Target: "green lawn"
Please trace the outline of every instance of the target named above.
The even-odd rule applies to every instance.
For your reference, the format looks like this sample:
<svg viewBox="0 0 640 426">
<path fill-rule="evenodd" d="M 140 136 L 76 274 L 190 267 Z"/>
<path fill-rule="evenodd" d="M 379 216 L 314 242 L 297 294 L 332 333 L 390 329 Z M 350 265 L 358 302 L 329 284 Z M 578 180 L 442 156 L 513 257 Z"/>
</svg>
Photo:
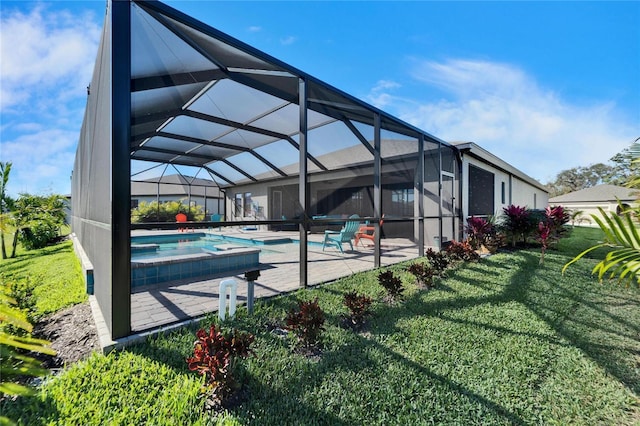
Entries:
<svg viewBox="0 0 640 426">
<path fill-rule="evenodd" d="M 71 241 L 66 241 L 42 249 L 27 251 L 18 244 L 15 258 L 0 260 L 0 280 L 12 286 L 17 291 L 28 299 L 25 303 L 31 307 L 31 318 L 36 320 L 47 314 L 57 311 L 65 307 L 79 303 L 87 299 L 84 281 L 80 264 L 74 253 Z M 12 250 L 8 246 L 8 256 Z M 6 245 L 10 245 L 9 241 L 5 241 Z M 5 234 L 5 240 L 9 239 Z"/>
<path fill-rule="evenodd" d="M 191 353 L 195 329 L 182 329 L 108 356 L 96 355 L 46 382 L 37 396 L 4 404 L 1 411 L 25 424 L 206 424 L 210 423 L 283 425 L 314 424 L 342 425 L 363 424 L 484 424 L 640 424 L 640 290 L 621 287 L 613 283 L 600 284 L 589 274 L 596 260 L 586 259 L 571 267 L 563 277 L 560 268 L 577 253 L 602 237 L 598 230 L 576 229 L 572 236 L 546 255 L 544 265 L 539 265 L 539 252 L 532 249 L 494 255 L 479 262 L 459 265 L 431 291 L 418 290 L 401 265 L 390 268 L 401 275 L 407 289 L 405 301 L 392 307 L 383 302 L 375 271 L 353 275 L 335 283 L 258 303 L 254 317 L 247 317 L 243 309 L 231 326 L 256 334 L 255 356 L 243 362 L 240 374 L 246 381 L 250 398 L 239 407 L 214 420 L 202 415 L 202 399 L 197 396 L 202 381 L 187 369 L 184 361 Z M 282 319 L 297 300 L 317 297 L 328 318 L 321 359 L 309 359 L 291 352 L 291 341 L 270 331 L 266 324 Z M 355 333 L 340 327 L 343 293 L 354 289 L 377 299 L 366 333 Z"/>
</svg>

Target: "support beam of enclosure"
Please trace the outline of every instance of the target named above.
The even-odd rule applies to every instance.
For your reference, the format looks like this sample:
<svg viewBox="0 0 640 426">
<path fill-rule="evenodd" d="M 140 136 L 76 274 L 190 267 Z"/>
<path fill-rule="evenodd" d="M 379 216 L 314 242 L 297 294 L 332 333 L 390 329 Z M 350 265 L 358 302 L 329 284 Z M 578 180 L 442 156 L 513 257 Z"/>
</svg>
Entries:
<svg viewBox="0 0 640 426">
<path fill-rule="evenodd" d="M 131 172 L 129 143 L 131 130 L 131 97 L 130 93 L 131 71 L 131 9 L 130 2 L 126 0 L 116 0 L 111 3 L 112 9 L 112 41 L 111 45 L 112 77 L 112 159 L 111 184 L 112 234 L 112 336 L 116 338 L 128 336 L 131 330 L 131 292 L 130 227 L 131 215 L 130 176 Z"/>
<path fill-rule="evenodd" d="M 195 71 L 184 73 L 178 73 L 153 76 L 132 79 L 131 84 L 131 92 L 136 92 L 155 89 L 185 85 L 196 83 L 208 82 L 212 80 L 216 80 L 227 77 L 220 69 L 211 69 L 213 70 Z"/>
<path fill-rule="evenodd" d="M 374 112 L 374 163 L 373 167 L 374 191 L 374 217 L 379 218 L 381 217 L 382 196 L 381 185 L 381 172 L 382 168 L 381 163 L 381 123 L 380 114 Z M 374 227 L 375 231 L 374 238 L 374 266 L 377 268 L 381 266 L 380 232 L 380 228 L 379 221 L 375 221 Z"/>
<path fill-rule="evenodd" d="M 439 212 L 439 243 L 440 247 L 437 248 L 442 249 L 443 225 L 443 220 L 442 216 L 443 210 L 443 196 L 442 198 L 443 190 L 442 167 L 442 144 L 438 143 L 438 194 L 439 202 L 438 206 Z"/>
<path fill-rule="evenodd" d="M 300 283 L 302 287 L 306 287 L 308 282 L 308 270 L 307 266 L 308 258 L 307 236 L 309 203 L 308 200 L 308 178 L 307 174 L 308 170 L 306 158 L 307 158 L 307 142 L 308 122 L 307 99 L 307 89 L 305 80 L 301 78 L 299 81 L 299 128 L 300 132 L 299 143 L 299 201 L 303 210 L 303 215 L 302 220 L 299 226 L 300 254 L 300 259 L 299 263 L 300 269 Z"/>
<path fill-rule="evenodd" d="M 418 142 L 419 140 L 418 155 L 418 164 L 417 169 L 418 171 L 416 179 L 417 183 L 418 203 L 418 251 L 420 257 L 424 256 L 424 196 L 425 198 L 424 189 L 424 148 L 425 140 L 424 135 L 419 135 Z"/>
</svg>

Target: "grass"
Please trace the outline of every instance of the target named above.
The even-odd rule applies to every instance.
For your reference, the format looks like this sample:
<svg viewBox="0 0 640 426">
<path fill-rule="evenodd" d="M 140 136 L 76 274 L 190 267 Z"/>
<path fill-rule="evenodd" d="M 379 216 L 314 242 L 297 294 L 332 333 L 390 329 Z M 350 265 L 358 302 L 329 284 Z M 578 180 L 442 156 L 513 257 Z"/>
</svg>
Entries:
<svg viewBox="0 0 640 426">
<path fill-rule="evenodd" d="M 247 317 L 242 308 L 231 326 L 256 334 L 255 356 L 243 362 L 240 374 L 246 381 L 250 397 L 240 407 L 215 419 L 202 414 L 203 399 L 197 397 L 201 379 L 188 371 L 184 359 L 191 354 L 195 328 L 186 328 L 148 339 L 145 343 L 108 356 L 95 355 L 45 382 L 37 396 L 4 404 L 1 411 L 25 424 L 254 424 L 476 424 L 491 425 L 514 424 L 640 424 L 639 404 L 640 384 L 640 291 L 609 283 L 600 284 L 589 274 L 596 261 L 588 258 L 571 267 L 563 277 L 561 267 L 584 247 L 584 237 L 594 240 L 602 237 L 592 230 L 576 228 L 572 236 L 547 253 L 544 265 L 539 265 L 539 252 L 532 249 L 494 255 L 479 262 L 459 265 L 431 291 L 419 291 L 401 264 L 390 268 L 401 277 L 407 289 L 404 302 L 392 306 L 382 302 L 382 289 L 377 283 L 377 271 L 360 273 L 331 284 L 257 303 L 254 317 Z M 291 340 L 278 337 L 264 325 L 282 319 L 298 300 L 316 298 L 327 315 L 327 329 L 323 336 L 323 354 L 318 361 L 291 352 Z M 355 333 L 340 326 L 343 293 L 354 290 L 376 299 L 366 333 Z"/>
<path fill-rule="evenodd" d="M 87 299 L 84 281 L 80 264 L 75 255 L 71 241 L 64 242 L 36 250 L 26 251 L 19 243 L 15 258 L 0 260 L 0 278 L 3 283 L 7 283 L 24 294 L 32 308 L 31 317 L 35 321 L 47 314 L 55 312 L 65 307 L 79 303 Z"/>
</svg>

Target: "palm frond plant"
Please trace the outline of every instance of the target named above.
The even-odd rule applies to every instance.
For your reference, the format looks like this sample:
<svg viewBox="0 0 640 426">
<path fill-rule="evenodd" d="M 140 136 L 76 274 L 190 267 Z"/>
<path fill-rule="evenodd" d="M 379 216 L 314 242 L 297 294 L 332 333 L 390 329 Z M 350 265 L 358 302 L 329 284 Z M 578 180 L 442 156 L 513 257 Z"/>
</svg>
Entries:
<svg viewBox="0 0 640 426">
<path fill-rule="evenodd" d="M 582 219 L 581 217 L 583 216 L 584 212 L 583 210 L 576 209 L 574 210 L 570 210 L 569 213 L 570 220 L 572 228 L 573 227 L 574 227 L 576 223 L 580 223 Z"/>
<path fill-rule="evenodd" d="M 618 215 L 614 213 L 606 213 L 602 208 L 598 208 L 602 217 L 591 215 L 601 229 L 605 234 L 605 240 L 601 243 L 593 246 L 582 252 L 563 267 L 562 274 L 571 265 L 592 251 L 604 247 L 613 249 L 606 254 L 604 259 L 597 264 L 592 271 L 593 275 L 597 273 L 600 281 L 605 277 L 612 279 L 617 277 L 620 282 L 624 282 L 628 285 L 634 282 L 640 287 L 640 234 L 632 216 L 632 211 L 623 208 L 622 203 L 618 201 L 622 213 Z"/>
<path fill-rule="evenodd" d="M 42 368 L 39 361 L 27 354 L 30 352 L 36 352 L 51 355 L 57 354 L 54 350 L 48 346 L 50 342 L 30 337 L 33 327 L 26 317 L 25 313 L 18 309 L 16 300 L 8 296 L 8 291 L 3 284 L 0 289 L 0 394 L 15 395 L 34 395 L 33 389 L 20 383 L 18 378 L 28 376 L 39 376 L 49 373 L 46 369 Z M 10 420 L 0 415 L 0 424 L 6 424 Z"/>
</svg>

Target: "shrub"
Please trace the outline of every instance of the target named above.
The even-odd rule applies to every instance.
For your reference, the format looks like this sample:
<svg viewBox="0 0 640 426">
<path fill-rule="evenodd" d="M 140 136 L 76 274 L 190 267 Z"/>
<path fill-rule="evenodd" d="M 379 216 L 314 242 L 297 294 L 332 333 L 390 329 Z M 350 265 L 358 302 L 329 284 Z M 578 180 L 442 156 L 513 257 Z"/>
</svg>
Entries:
<svg viewBox="0 0 640 426">
<path fill-rule="evenodd" d="M 25 249 L 29 250 L 38 249 L 44 247 L 56 238 L 57 238 L 60 227 L 64 224 L 65 218 L 65 201 L 63 197 L 59 195 L 41 196 L 26 194 L 21 194 L 14 204 L 14 209 L 12 213 L 12 219 L 17 230 L 16 234 L 19 238 Z M 11 256 L 15 257 L 15 248 Z"/>
<path fill-rule="evenodd" d="M 432 268 L 437 274 L 439 276 L 443 276 L 451 261 L 451 260 L 446 251 L 435 251 L 430 248 L 426 251 L 425 256 Z"/>
<path fill-rule="evenodd" d="M 408 271 L 415 277 L 418 285 L 420 286 L 433 287 L 434 283 L 433 279 L 437 274 L 435 270 L 429 266 L 422 263 L 413 263 L 408 267 Z"/>
<path fill-rule="evenodd" d="M 21 309 L 34 312 L 36 303 L 36 299 L 34 295 L 34 291 L 36 287 L 35 282 L 29 275 L 22 277 L 16 277 L 12 276 L 6 277 L 3 275 L 0 277 L 10 291 L 10 297 L 16 300 L 17 306 Z"/>
<path fill-rule="evenodd" d="M 238 358 L 246 358 L 253 353 L 250 346 L 254 339 L 253 334 L 240 332 L 235 329 L 231 332 L 224 333 L 211 324 L 208 334 L 203 328 L 196 332 L 197 339 L 194 344 L 194 355 L 187 360 L 189 370 L 196 371 L 205 378 L 207 388 L 211 390 L 212 395 L 222 400 L 230 395 L 239 387 L 234 378 L 234 372 Z"/>
<path fill-rule="evenodd" d="M 523 243 L 526 243 L 526 239 L 529 233 L 533 230 L 537 223 L 531 221 L 531 211 L 526 207 L 511 205 L 509 206 L 502 209 L 504 214 L 502 217 L 501 226 L 512 238 L 512 246 L 515 247 L 517 238 L 522 238 Z"/>
<path fill-rule="evenodd" d="M 498 249 L 498 248 L 502 247 L 506 245 L 506 239 L 504 234 L 499 232 L 495 232 L 485 237 L 484 245 L 491 253 L 495 253 Z"/>
<path fill-rule="evenodd" d="M 310 347 L 315 346 L 319 343 L 321 332 L 325 330 L 324 323 L 325 322 L 324 313 L 320 307 L 317 298 L 313 301 L 298 301 L 298 309 L 292 308 L 289 312 L 286 318 L 286 328 L 294 333 L 297 337 L 300 344 L 304 347 Z"/>
<path fill-rule="evenodd" d="M 6 278 L 4 275 L 0 275 L 0 279 L 6 287 L 9 297 L 15 301 L 15 307 L 24 313 L 28 321 L 32 323 L 39 318 L 35 317 L 36 307 L 37 300 L 34 294 L 36 288 L 35 281 L 29 276 L 21 277 L 17 278 L 12 276 Z"/>
<path fill-rule="evenodd" d="M 553 237 L 557 240 L 561 238 L 568 232 L 568 228 L 566 226 L 571 220 L 571 216 L 568 211 L 561 206 L 557 206 L 551 207 L 549 206 L 545 208 L 545 215 L 546 221 L 549 225 L 551 229 Z"/>
<path fill-rule="evenodd" d="M 541 245 L 541 255 L 539 263 L 542 264 L 544 263 L 544 256 L 550 242 L 552 230 L 548 222 L 547 223 L 540 221 L 536 233 L 536 239 Z"/>
<path fill-rule="evenodd" d="M 458 242 L 454 240 L 447 246 L 446 251 L 452 260 L 465 261 L 478 261 L 480 257 L 471 246 L 468 242 Z"/>
<path fill-rule="evenodd" d="M 402 295 L 404 288 L 400 279 L 394 275 L 392 271 L 385 271 L 379 273 L 378 278 L 380 284 L 386 291 L 390 299 L 394 301 L 399 299 Z"/>
<path fill-rule="evenodd" d="M 343 300 L 344 304 L 348 309 L 350 314 L 349 318 L 353 326 L 363 326 L 365 319 L 370 313 L 370 307 L 373 300 L 365 295 L 360 295 L 353 291 L 345 294 Z"/>
<path fill-rule="evenodd" d="M 20 240 L 26 250 L 32 250 L 44 247 L 52 241 L 58 236 L 58 227 L 42 223 L 43 224 L 36 224 L 31 227 L 22 229 L 20 231 Z"/>
<path fill-rule="evenodd" d="M 467 224 L 465 227 L 465 231 L 468 236 L 469 242 L 474 249 L 479 249 L 483 245 L 485 245 L 486 239 L 491 235 L 495 233 L 494 228 L 492 223 L 483 218 L 472 216 L 467 219 Z"/>
<path fill-rule="evenodd" d="M 188 221 L 203 221 L 205 215 L 203 210 L 203 206 L 195 205 L 190 208 L 181 201 L 171 201 L 159 203 L 155 201 L 149 203 L 145 202 L 140 202 L 138 206 L 131 211 L 131 219 L 132 223 L 167 222 L 175 222 L 177 213 L 182 213 L 186 215 Z"/>
<path fill-rule="evenodd" d="M 565 234 L 566 230 L 565 226 L 570 220 L 570 215 L 566 212 L 562 206 L 551 207 L 549 206 L 545 208 L 543 219 L 539 221 L 536 230 L 536 239 L 541 245 L 541 253 L 540 264 L 544 264 L 544 256 L 546 251 L 550 244 L 556 242 Z"/>
</svg>

